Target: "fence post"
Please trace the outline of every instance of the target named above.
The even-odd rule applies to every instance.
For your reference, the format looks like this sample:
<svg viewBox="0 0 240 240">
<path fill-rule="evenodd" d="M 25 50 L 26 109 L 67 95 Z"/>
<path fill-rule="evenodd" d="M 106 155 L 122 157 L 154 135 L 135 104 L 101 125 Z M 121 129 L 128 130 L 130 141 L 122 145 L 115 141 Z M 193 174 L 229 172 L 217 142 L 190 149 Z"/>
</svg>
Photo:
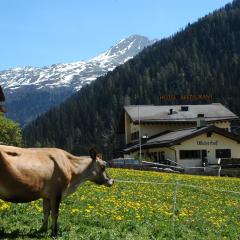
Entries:
<svg viewBox="0 0 240 240">
<path fill-rule="evenodd" d="M 218 161 L 218 167 L 219 165 L 218 172 L 218 177 L 222 176 L 221 175 L 221 158 L 219 158 Z"/>
<path fill-rule="evenodd" d="M 173 239 L 175 240 L 175 215 L 176 211 L 177 197 L 178 184 L 178 180 L 176 180 L 175 188 L 174 192 L 173 201 L 173 210 L 172 221 L 173 235 Z"/>
</svg>

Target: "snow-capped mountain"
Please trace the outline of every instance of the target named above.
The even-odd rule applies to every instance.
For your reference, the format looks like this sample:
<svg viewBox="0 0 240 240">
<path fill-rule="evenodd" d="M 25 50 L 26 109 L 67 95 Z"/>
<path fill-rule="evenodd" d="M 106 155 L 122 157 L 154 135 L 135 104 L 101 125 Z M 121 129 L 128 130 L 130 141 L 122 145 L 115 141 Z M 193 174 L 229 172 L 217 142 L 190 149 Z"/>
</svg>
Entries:
<svg viewBox="0 0 240 240">
<path fill-rule="evenodd" d="M 84 85 L 93 81 L 98 77 L 103 75 L 132 58 L 146 47 L 152 44 L 155 40 L 152 41 L 145 37 L 137 35 L 134 35 L 122 40 L 105 52 L 87 61 L 80 61 L 71 63 L 57 64 L 41 68 L 33 67 L 14 68 L 0 72 L 0 84 L 2 87 L 6 96 L 7 116 L 17 121 L 22 125 L 24 125 L 40 114 L 46 111 L 51 107 L 60 103 L 74 92 L 81 89 Z"/>
<path fill-rule="evenodd" d="M 69 87 L 78 90 L 84 85 L 92 81 L 109 71 L 111 71 L 117 66 L 125 62 L 133 57 L 145 47 L 153 43 L 148 38 L 138 35 L 134 35 L 122 40 L 117 44 L 105 52 L 87 61 L 81 61 L 63 64 L 55 64 L 48 67 L 38 68 L 34 67 L 14 68 L 0 72 L 0 84 L 4 90 L 16 90 L 23 87 L 29 86 L 33 86 L 37 89 L 50 89 L 62 87 Z"/>
</svg>

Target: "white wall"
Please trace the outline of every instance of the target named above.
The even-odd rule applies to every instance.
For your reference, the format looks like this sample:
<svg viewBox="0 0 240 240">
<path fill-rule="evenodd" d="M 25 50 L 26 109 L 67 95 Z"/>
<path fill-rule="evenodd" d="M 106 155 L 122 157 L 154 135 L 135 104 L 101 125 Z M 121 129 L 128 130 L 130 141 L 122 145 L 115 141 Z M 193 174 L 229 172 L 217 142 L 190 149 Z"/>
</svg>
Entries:
<svg viewBox="0 0 240 240">
<path fill-rule="evenodd" d="M 175 145 L 174 147 L 177 151 L 177 155 L 178 163 L 191 166 L 201 166 L 202 162 L 202 160 L 200 159 L 196 159 L 180 160 L 179 151 L 182 150 L 207 150 L 207 154 L 208 162 L 211 164 L 217 164 L 218 159 L 216 158 L 215 153 L 216 149 L 231 149 L 231 157 L 234 158 L 240 158 L 240 144 L 239 144 L 235 141 L 218 134 L 214 133 L 210 136 L 212 137 L 207 137 L 206 133 L 196 137 L 195 137 L 184 142 L 179 145 Z M 199 146 L 198 141 L 209 142 L 210 144 L 208 145 L 200 145 Z M 210 143 L 217 143 L 216 145 L 214 144 L 210 145 L 212 144 Z"/>
<path fill-rule="evenodd" d="M 208 163 L 211 164 L 217 164 L 218 158 L 217 160 L 216 155 L 215 153 L 216 149 L 231 149 L 231 157 L 234 158 L 240 158 L 240 144 L 239 144 L 235 141 L 221 135 L 214 133 L 210 136 L 212 137 L 207 137 L 207 133 L 201 135 L 185 141 L 186 142 L 183 142 L 179 145 L 172 146 L 171 148 L 152 148 L 147 150 L 145 149 L 141 150 L 144 154 L 153 152 L 159 152 L 164 151 L 165 153 L 165 158 L 171 159 L 169 160 L 175 161 L 175 152 L 176 150 L 177 162 L 177 163 L 185 166 L 196 167 L 202 166 L 202 159 L 187 159 L 181 160 L 180 157 L 179 151 L 182 150 L 207 150 L 207 155 Z M 209 145 L 199 145 L 198 142 L 201 142 L 200 141 L 209 143 Z M 136 152 L 129 155 L 133 156 L 133 157 L 138 155 L 138 152 Z"/>
</svg>

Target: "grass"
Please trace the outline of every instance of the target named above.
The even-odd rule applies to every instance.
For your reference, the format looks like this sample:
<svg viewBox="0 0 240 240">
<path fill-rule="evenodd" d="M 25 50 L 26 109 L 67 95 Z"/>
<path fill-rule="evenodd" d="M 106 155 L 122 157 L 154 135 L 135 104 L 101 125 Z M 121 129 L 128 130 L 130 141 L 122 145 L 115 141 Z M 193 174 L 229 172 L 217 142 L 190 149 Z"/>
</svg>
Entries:
<svg viewBox="0 0 240 240">
<path fill-rule="evenodd" d="M 60 233 L 58 239 L 85 239 L 93 240 L 102 239 L 106 240 L 111 239 L 134 239 L 138 240 L 153 239 L 207 239 L 211 240 L 218 239 L 239 239 L 240 233 L 240 195 L 235 193 L 227 193 L 209 189 L 225 189 L 231 191 L 239 191 L 240 179 L 234 178 L 227 178 L 207 177 L 153 172 L 149 172 L 120 169 L 110 169 L 109 172 L 112 177 L 116 179 L 128 180 L 142 182 L 150 182 L 167 183 L 162 185 L 118 182 L 111 188 L 101 187 L 88 182 L 80 186 L 77 192 L 67 198 L 62 202 L 61 206 L 59 222 L 60 228 Z M 48 234 L 38 234 L 37 231 L 41 224 L 42 218 L 41 200 L 27 204 L 12 204 L 1 202 L 0 203 L 0 217 L 1 221 L 0 230 L 0 239 L 51 239 Z M 175 214 L 175 220 L 173 225 L 173 203 L 176 179 L 178 180 L 177 195 Z M 194 185 L 204 188 L 194 188 L 180 184 Z"/>
</svg>

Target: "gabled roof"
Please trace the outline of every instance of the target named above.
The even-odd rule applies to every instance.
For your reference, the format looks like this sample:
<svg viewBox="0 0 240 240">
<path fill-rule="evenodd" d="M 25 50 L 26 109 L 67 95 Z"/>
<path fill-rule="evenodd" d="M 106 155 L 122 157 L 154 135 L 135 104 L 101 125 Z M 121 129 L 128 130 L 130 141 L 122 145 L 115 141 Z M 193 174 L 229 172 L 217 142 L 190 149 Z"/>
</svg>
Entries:
<svg viewBox="0 0 240 240">
<path fill-rule="evenodd" d="M 140 117 L 141 122 L 149 123 L 158 122 L 195 122 L 199 114 L 203 115 L 205 120 L 209 122 L 213 121 L 228 120 L 238 119 L 238 116 L 233 113 L 223 105 L 219 103 L 211 103 L 213 104 L 195 105 L 165 105 L 161 106 L 147 105 L 139 105 L 141 106 L 135 105 L 125 106 L 124 109 L 127 113 L 133 122 L 137 123 Z M 170 109 L 172 109 L 172 114 L 170 114 Z M 182 109 L 182 107 L 185 107 L 185 110 Z"/>
<path fill-rule="evenodd" d="M 145 142 L 141 144 L 141 149 L 146 149 L 154 147 L 170 147 L 183 142 L 187 140 L 205 133 L 209 133 L 209 134 L 213 133 L 213 132 L 231 139 L 239 143 L 240 143 L 240 136 L 226 131 L 213 125 L 209 125 L 211 126 L 206 126 L 199 128 L 193 128 L 185 129 L 174 131 L 167 131 L 158 135 L 156 135 L 150 138 Z M 133 152 L 138 150 L 139 148 L 139 143 L 135 144 L 135 145 L 128 147 L 124 149 L 124 152 Z"/>
</svg>

